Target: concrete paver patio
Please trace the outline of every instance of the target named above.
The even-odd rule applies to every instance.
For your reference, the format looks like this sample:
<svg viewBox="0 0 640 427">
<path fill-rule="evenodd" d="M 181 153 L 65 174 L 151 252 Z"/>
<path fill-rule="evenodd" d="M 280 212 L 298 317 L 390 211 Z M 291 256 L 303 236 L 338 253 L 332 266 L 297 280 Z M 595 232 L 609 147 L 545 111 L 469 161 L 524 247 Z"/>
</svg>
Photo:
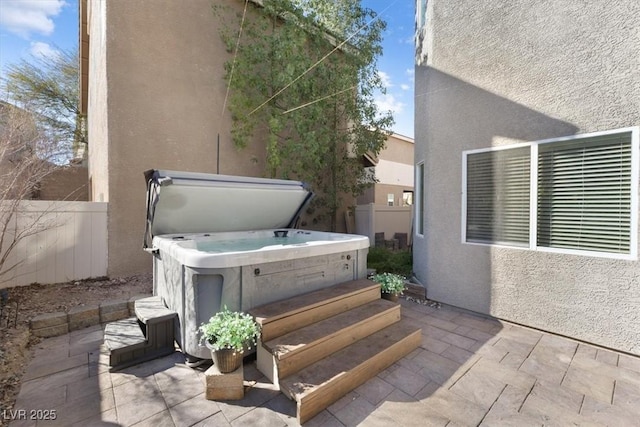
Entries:
<svg viewBox="0 0 640 427">
<path fill-rule="evenodd" d="M 477 426 L 606 425 L 617 426 L 640 425 L 640 358 L 631 356 L 444 306 L 440 309 L 401 300 L 403 316 L 422 328 L 423 339 L 421 347 L 345 396 L 304 425 L 311 426 L 391 426 Z M 179 353 L 112 373 L 108 372 L 105 355 L 100 353 L 103 336 L 102 327 L 98 326 L 41 341 L 27 370 L 14 410 L 8 416 L 15 418 L 9 426 L 242 426 L 246 425 L 297 426 L 294 403 L 277 391 L 255 367 L 255 362 L 244 365 L 246 392 L 244 400 L 224 402 L 207 401 L 204 396 L 204 370 L 187 368 Z M 30 419 L 51 415 L 54 409 L 56 420 Z"/>
</svg>

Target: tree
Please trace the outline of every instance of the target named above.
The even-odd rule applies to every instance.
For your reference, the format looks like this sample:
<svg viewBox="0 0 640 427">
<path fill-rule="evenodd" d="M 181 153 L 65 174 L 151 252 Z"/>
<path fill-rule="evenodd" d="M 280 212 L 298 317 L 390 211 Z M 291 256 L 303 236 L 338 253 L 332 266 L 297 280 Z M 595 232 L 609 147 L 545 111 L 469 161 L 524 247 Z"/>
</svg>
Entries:
<svg viewBox="0 0 640 427">
<path fill-rule="evenodd" d="M 30 216 L 22 215 L 18 218 L 21 204 L 25 200 L 37 197 L 40 182 L 56 168 L 55 164 L 47 160 L 58 155 L 55 145 L 40 127 L 37 118 L 31 112 L 4 102 L 0 102 L 0 284 L 4 282 L 8 274 L 20 265 L 20 261 L 10 262 L 10 256 L 21 241 L 52 226 L 51 222 L 43 220 L 44 214 Z"/>
<path fill-rule="evenodd" d="M 361 158 L 366 152 L 376 156 L 383 147 L 393 121 L 389 112 L 379 113 L 374 102 L 374 93 L 385 90 L 376 71 L 376 58 L 381 52 L 381 36 L 386 24 L 375 16 L 375 12 L 361 7 L 359 2 L 351 0 L 284 0 L 264 2 L 248 20 L 238 16 L 238 22 L 223 27 L 221 34 L 230 52 L 236 53 L 225 65 L 230 94 L 228 106 L 232 119 L 232 138 L 237 147 L 244 147 L 257 136 L 265 135 L 266 153 L 266 175 L 270 177 L 294 178 L 309 182 L 317 195 L 313 208 L 316 222 L 321 222 L 328 216 L 331 231 L 336 229 L 338 210 L 344 202 L 343 196 L 356 196 L 376 181 L 362 165 Z M 242 26 L 242 35 L 238 40 L 238 29 Z"/>
<path fill-rule="evenodd" d="M 79 73 L 78 50 L 57 50 L 54 55 L 32 57 L 28 60 L 24 59 L 15 64 L 8 65 L 3 84 L 8 101 L 23 109 L 27 110 L 33 113 L 39 127 L 50 140 L 49 148 L 53 148 L 53 142 L 57 147 L 58 153 L 55 159 L 58 164 L 68 159 L 87 141 L 85 126 L 85 118 L 79 110 Z"/>
</svg>

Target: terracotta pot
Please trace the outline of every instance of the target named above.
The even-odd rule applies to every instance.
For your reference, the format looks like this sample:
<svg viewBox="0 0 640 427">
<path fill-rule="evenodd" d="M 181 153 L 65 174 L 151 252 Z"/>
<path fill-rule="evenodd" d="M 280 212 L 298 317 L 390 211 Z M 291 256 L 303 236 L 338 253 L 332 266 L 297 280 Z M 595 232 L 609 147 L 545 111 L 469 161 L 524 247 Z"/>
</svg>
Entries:
<svg viewBox="0 0 640 427">
<path fill-rule="evenodd" d="M 399 296 L 399 294 L 387 293 L 381 293 L 382 300 L 383 299 L 385 299 L 394 302 L 398 302 Z"/>
</svg>

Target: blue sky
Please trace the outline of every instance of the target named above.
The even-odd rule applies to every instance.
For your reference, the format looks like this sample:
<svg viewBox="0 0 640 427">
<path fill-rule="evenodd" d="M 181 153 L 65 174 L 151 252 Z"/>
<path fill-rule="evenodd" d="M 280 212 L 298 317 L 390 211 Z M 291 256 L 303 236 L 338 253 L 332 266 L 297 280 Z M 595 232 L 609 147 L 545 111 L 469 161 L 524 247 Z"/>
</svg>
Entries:
<svg viewBox="0 0 640 427">
<path fill-rule="evenodd" d="M 6 65 L 18 62 L 22 58 L 29 59 L 30 55 L 55 55 L 56 49 L 73 49 L 78 43 L 78 0 L 0 0 L 0 72 L 3 77 Z"/>
<path fill-rule="evenodd" d="M 362 5 L 379 13 L 381 17 L 387 24 L 383 42 L 383 55 L 378 60 L 378 71 L 386 84 L 387 95 L 377 98 L 378 105 L 382 110 L 392 110 L 396 122 L 393 128 L 394 132 L 413 138 L 414 134 L 414 17 L 415 0 L 362 0 Z"/>
<path fill-rule="evenodd" d="M 72 49 L 77 45 L 78 35 L 78 0 L 0 0 L 0 76 L 4 76 L 6 65 L 18 62 L 22 58 L 27 58 L 31 55 L 55 55 L 56 49 Z M 414 24 L 414 0 L 362 0 L 362 6 L 376 10 L 387 23 L 383 44 L 384 54 L 378 61 L 378 70 L 386 86 L 387 94 L 378 96 L 376 100 L 380 109 L 392 111 L 396 122 L 393 128 L 394 132 L 413 138 L 414 52 L 413 42 Z"/>
</svg>

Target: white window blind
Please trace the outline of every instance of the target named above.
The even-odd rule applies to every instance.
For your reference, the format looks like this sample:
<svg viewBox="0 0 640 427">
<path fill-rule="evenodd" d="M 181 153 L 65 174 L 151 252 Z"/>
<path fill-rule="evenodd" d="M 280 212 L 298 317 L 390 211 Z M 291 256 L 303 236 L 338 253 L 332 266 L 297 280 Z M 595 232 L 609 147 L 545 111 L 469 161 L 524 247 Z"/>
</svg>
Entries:
<svg viewBox="0 0 640 427">
<path fill-rule="evenodd" d="M 464 178 L 463 185 L 463 242 L 527 247 L 533 250 L 539 250 L 629 259 L 637 259 L 639 156 L 639 144 L 638 127 L 534 142 L 509 148 L 474 150 L 463 153 Z"/>
<path fill-rule="evenodd" d="M 539 144 L 538 168 L 537 246 L 559 248 L 619 253 L 629 253 L 630 247 L 631 212 L 631 131 L 569 141 L 543 144 Z"/>
<path fill-rule="evenodd" d="M 530 147 L 517 148 L 469 154 L 467 158 L 467 221 L 466 232 L 467 242 L 493 243 L 529 246 L 530 200 Z"/>
</svg>

